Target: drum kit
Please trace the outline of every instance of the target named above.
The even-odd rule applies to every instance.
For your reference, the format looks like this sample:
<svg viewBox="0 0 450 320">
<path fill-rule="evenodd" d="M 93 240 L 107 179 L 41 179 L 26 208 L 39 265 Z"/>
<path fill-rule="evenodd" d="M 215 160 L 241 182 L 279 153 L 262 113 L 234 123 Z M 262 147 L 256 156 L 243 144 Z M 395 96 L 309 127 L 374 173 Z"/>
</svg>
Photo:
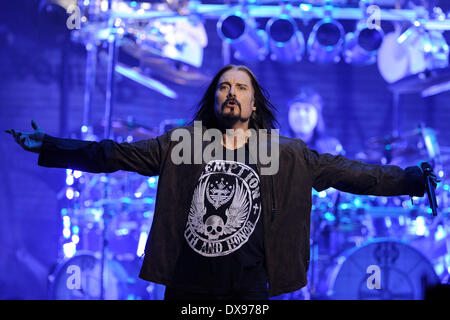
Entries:
<svg viewBox="0 0 450 320">
<path fill-rule="evenodd" d="M 66 185 L 59 197 L 62 204 L 61 215 L 63 226 L 61 238 L 61 252 L 59 262 L 49 277 L 49 299 L 134 299 L 163 299 L 164 286 L 142 280 L 137 277 L 141 265 L 147 238 L 151 228 L 158 181 L 158 177 L 145 177 L 133 172 L 120 171 L 108 174 L 93 174 L 67 169 L 66 174 Z M 160 132 L 160 128 L 150 128 L 127 121 L 116 119 L 112 121 L 112 138 L 117 142 L 131 142 L 137 140 L 155 138 Z M 181 118 L 173 121 L 165 120 L 161 128 L 165 130 L 173 122 L 177 124 L 183 123 Z M 97 135 L 91 135 L 88 140 L 101 140 Z M 104 122 L 93 127 L 103 131 Z"/>
<path fill-rule="evenodd" d="M 331 188 L 324 191 L 312 193 L 311 254 L 308 286 L 300 291 L 290 294 L 288 298 L 331 299 L 424 299 L 425 287 L 449 281 L 450 267 L 450 212 L 449 208 L 450 192 L 449 184 L 440 173 L 442 181 L 436 190 L 439 212 L 437 217 L 432 216 L 426 198 L 360 196 L 344 193 Z M 67 186 L 63 197 L 68 205 L 61 211 L 64 228 L 62 239 L 66 248 L 68 243 L 73 243 L 77 249 L 67 252 L 50 277 L 50 299 L 99 299 L 102 288 L 100 273 L 104 273 L 104 299 L 162 299 L 165 288 L 161 285 L 147 282 L 137 278 L 147 237 L 151 229 L 158 177 L 146 177 L 130 172 L 118 172 L 110 174 L 93 174 L 67 170 Z M 115 141 L 133 141 L 134 137 L 151 138 L 170 127 L 182 124 L 182 119 L 165 120 L 157 130 L 131 123 L 127 121 L 113 120 L 112 125 Z M 409 163 L 413 156 L 398 146 L 409 148 L 407 142 L 423 139 L 423 129 L 427 131 L 427 138 L 434 130 L 423 128 L 414 131 L 419 137 L 409 133 L 404 137 L 384 140 L 391 144 L 392 163 Z M 445 153 L 446 148 L 436 145 L 438 139 L 432 139 L 431 150 L 440 150 L 436 165 L 443 173 L 447 165 Z M 380 279 L 378 290 L 367 285 L 371 275 L 367 270 L 371 266 L 379 267 Z M 426 143 L 417 143 L 416 161 L 433 159 L 427 158 Z M 72 277 L 77 274 L 72 270 L 80 270 L 79 289 Z M 101 266 L 101 251 L 107 247 L 103 272 Z M 370 139 L 369 144 L 379 147 L 381 139 Z M 71 188 L 70 199 L 66 196 Z"/>
<path fill-rule="evenodd" d="M 202 86 L 212 78 L 200 69 L 203 61 L 203 51 L 208 42 L 205 27 L 197 14 L 181 14 L 173 8 L 176 4 L 183 8 L 186 3 L 182 1 L 154 2 L 91 0 L 78 2 L 80 10 L 81 20 L 81 28 L 72 30 L 71 35 L 72 40 L 85 46 L 88 54 L 86 63 L 91 66 L 87 73 L 95 74 L 96 63 L 88 63 L 96 60 L 97 56 L 109 65 L 110 70 L 134 81 L 141 85 L 172 99 L 177 99 L 177 93 L 164 82 L 189 86 Z M 101 48 L 106 46 L 113 47 L 109 52 L 99 52 Z M 87 90 L 89 85 L 87 80 Z"/>
<path fill-rule="evenodd" d="M 61 250 L 58 264 L 49 276 L 49 299 L 110 299 L 114 300 L 131 299 L 135 300 L 146 299 L 162 300 L 165 286 L 148 282 L 138 278 L 146 243 L 152 224 L 158 181 L 158 176 L 146 177 L 134 172 L 119 171 L 107 174 L 95 174 L 68 169 L 66 173 L 66 185 L 58 196 L 62 206 L 61 213 L 63 228 L 61 236 Z M 137 140 L 153 138 L 173 127 L 183 125 L 187 122 L 183 119 L 165 119 L 158 127 L 150 128 L 136 123 L 131 117 L 125 120 L 112 119 L 112 139 L 117 142 L 132 142 Z M 94 128 L 93 134 L 87 137 L 87 140 L 98 141 L 105 124 L 101 121 Z M 71 138 L 80 138 L 78 133 L 73 133 Z M 76 282 L 74 277 L 79 277 Z"/>
<path fill-rule="evenodd" d="M 134 118 L 113 119 L 115 74 L 124 76 L 147 88 L 173 99 L 177 98 L 177 93 L 163 82 L 193 86 L 202 85 L 211 78 L 199 70 L 203 57 L 203 49 L 207 44 L 206 30 L 197 16 L 185 12 L 187 1 L 140 2 L 136 1 L 78 0 L 77 10 L 80 16 L 80 27 L 71 31 L 72 40 L 86 47 L 86 83 L 84 95 L 83 124 L 80 131 L 70 137 L 96 141 L 106 138 L 121 143 L 153 138 L 172 127 L 185 124 L 185 119 L 170 119 L 163 121 L 159 127 L 152 128 L 136 123 Z M 56 266 L 49 276 L 49 299 L 163 299 L 164 289 L 162 285 L 147 282 L 137 278 L 152 222 L 158 177 L 145 177 L 129 172 L 118 172 L 106 174 L 93 174 L 71 170 L 66 170 L 66 187 L 57 195 L 61 202 L 62 229 L 61 240 L 61 254 Z M 104 120 L 96 124 L 92 122 L 91 108 L 97 73 L 98 61 L 103 62 L 107 67 L 105 110 Z"/>
<path fill-rule="evenodd" d="M 343 193 L 333 189 L 313 193 L 311 241 L 311 260 L 309 272 L 308 298 L 316 299 L 424 299 L 427 289 L 441 283 L 448 283 L 450 279 L 450 234 L 449 182 L 445 178 L 444 173 L 449 165 L 447 147 L 440 147 L 437 142 L 435 130 L 419 125 L 417 129 L 406 133 L 402 136 L 369 139 L 367 151 L 362 159 L 367 162 L 382 164 L 393 164 L 402 167 L 416 165 L 421 161 L 431 162 L 441 180 L 436 189 L 436 197 L 439 215 L 433 216 L 426 195 L 422 198 L 403 196 L 387 197 L 365 196 Z M 369 283 L 373 274 L 369 268 L 374 266 L 378 270 L 380 277 L 379 287 L 375 288 Z"/>
</svg>

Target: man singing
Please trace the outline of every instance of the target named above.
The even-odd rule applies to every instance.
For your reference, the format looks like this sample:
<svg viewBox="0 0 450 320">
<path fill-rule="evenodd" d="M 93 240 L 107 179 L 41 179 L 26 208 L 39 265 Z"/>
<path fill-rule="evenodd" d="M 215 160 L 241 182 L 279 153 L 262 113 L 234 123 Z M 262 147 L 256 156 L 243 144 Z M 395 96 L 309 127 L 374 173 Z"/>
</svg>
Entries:
<svg viewBox="0 0 450 320">
<path fill-rule="evenodd" d="M 108 139 L 97 142 L 58 138 L 47 135 L 32 121 L 34 132 L 29 133 L 7 130 L 25 150 L 39 153 L 38 165 L 48 167 L 67 168 L 96 173 L 122 170 L 133 171 L 146 176 L 160 175 L 152 227 L 146 246 L 144 258 L 139 276 L 143 279 L 166 285 L 165 299 L 262 300 L 299 289 L 306 285 L 310 254 L 309 241 L 312 187 L 318 191 L 332 187 L 341 191 L 364 195 L 392 196 L 397 195 L 424 196 L 425 182 L 421 168 L 417 166 L 405 168 L 388 165 L 371 165 L 337 156 L 312 150 L 300 139 L 279 136 L 275 127 L 274 109 L 252 72 L 244 66 L 227 65 L 218 72 L 207 89 L 190 124 L 184 127 L 175 128 L 156 138 L 129 143 L 117 143 Z M 270 153 L 270 161 L 261 157 L 261 149 Z M 200 141 L 194 137 L 200 132 Z"/>
</svg>

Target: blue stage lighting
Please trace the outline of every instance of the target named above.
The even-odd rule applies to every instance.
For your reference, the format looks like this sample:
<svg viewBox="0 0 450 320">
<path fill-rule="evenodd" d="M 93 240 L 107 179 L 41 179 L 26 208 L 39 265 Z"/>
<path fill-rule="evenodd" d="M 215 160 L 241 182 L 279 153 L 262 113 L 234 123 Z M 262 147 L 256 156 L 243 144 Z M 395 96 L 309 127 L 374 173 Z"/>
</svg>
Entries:
<svg viewBox="0 0 450 320">
<path fill-rule="evenodd" d="M 269 20 L 266 26 L 266 31 L 269 38 L 269 48 L 271 53 L 270 56 L 271 60 L 289 63 L 301 61 L 305 51 L 305 41 L 302 33 L 298 29 L 295 20 L 284 14 L 279 17 L 275 17 Z"/>
<path fill-rule="evenodd" d="M 309 36 L 307 45 L 308 49 L 309 59 L 310 61 L 322 64 L 337 63 L 340 61 L 340 55 L 344 41 L 344 30 L 342 25 L 337 21 L 331 18 L 327 17 L 315 24 L 312 31 Z"/>
<path fill-rule="evenodd" d="M 267 35 L 265 31 L 256 27 L 256 21 L 244 14 L 238 13 L 230 15 L 225 15 L 217 22 L 217 31 L 221 39 L 229 43 L 234 50 L 234 58 L 242 61 L 251 62 L 263 61 L 268 54 Z"/>
<path fill-rule="evenodd" d="M 376 63 L 377 53 L 382 43 L 384 36 L 383 30 L 378 25 L 372 25 L 370 28 L 365 24 L 359 24 L 355 32 L 348 33 L 345 37 L 345 42 L 343 52 L 345 62 L 357 65 L 368 65 Z"/>
</svg>

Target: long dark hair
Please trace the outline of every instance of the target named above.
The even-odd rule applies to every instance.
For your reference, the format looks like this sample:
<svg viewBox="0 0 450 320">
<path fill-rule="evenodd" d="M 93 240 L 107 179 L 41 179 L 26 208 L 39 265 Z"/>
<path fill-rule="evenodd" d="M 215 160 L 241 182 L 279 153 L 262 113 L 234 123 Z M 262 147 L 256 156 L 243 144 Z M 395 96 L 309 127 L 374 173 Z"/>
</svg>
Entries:
<svg viewBox="0 0 450 320">
<path fill-rule="evenodd" d="M 273 104 L 269 101 L 267 91 L 261 87 L 252 71 L 246 67 L 241 65 L 234 65 L 230 64 L 223 67 L 213 78 L 202 98 L 198 104 L 196 112 L 192 121 L 202 121 L 202 124 L 207 128 L 220 128 L 218 120 L 214 111 L 215 98 L 218 82 L 221 76 L 228 70 L 235 69 L 246 72 L 249 76 L 254 90 L 254 95 L 256 110 L 253 112 L 249 122 L 249 128 L 258 129 L 276 129 L 275 125 L 279 125 L 273 113 L 277 111 Z"/>
</svg>

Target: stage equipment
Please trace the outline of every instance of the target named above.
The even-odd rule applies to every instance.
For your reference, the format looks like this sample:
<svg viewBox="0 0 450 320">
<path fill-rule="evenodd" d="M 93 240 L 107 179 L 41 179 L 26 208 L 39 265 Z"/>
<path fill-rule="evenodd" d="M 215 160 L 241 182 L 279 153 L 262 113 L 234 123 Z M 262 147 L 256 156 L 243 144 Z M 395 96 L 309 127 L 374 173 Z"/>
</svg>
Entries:
<svg viewBox="0 0 450 320">
<path fill-rule="evenodd" d="M 340 60 L 340 56 L 344 41 L 344 30 L 341 24 L 336 20 L 328 17 L 316 23 L 310 35 L 309 36 L 307 45 L 308 49 L 309 61 L 321 64 L 338 63 Z"/>
<path fill-rule="evenodd" d="M 423 254 L 409 245 L 399 241 L 388 239 L 378 239 L 369 242 L 360 247 L 356 247 L 347 251 L 335 259 L 323 275 L 327 280 L 321 287 L 323 298 L 351 300 L 422 300 L 425 296 L 426 289 L 439 284 L 439 279 L 430 262 Z"/>
<path fill-rule="evenodd" d="M 242 2 L 236 5 L 224 4 L 205 4 L 194 1 L 183 0 L 154 3 L 137 1 L 113 1 L 110 9 L 107 5 L 108 1 L 80 1 L 79 6 L 82 14 L 80 30 L 71 30 L 74 38 L 81 37 L 85 39 L 105 41 L 111 34 L 119 34 L 121 40 L 130 39 L 137 45 L 127 49 L 128 41 L 118 44 L 122 48 L 142 56 L 152 55 L 162 58 L 163 62 L 150 60 L 146 62 L 147 68 L 151 69 L 153 75 L 164 77 L 165 69 L 159 67 L 160 62 L 169 64 L 171 68 L 180 69 L 178 64 L 182 64 L 184 72 L 191 67 L 193 72 L 198 72 L 203 60 L 203 51 L 208 41 L 204 26 L 207 20 L 216 21 L 217 33 L 223 41 L 223 53 L 226 63 L 230 62 L 230 47 L 234 52 L 234 58 L 246 62 L 258 62 L 264 60 L 269 53 L 271 58 L 278 61 L 299 62 L 305 51 L 303 42 L 308 36 L 297 29 L 297 20 L 301 20 L 306 25 L 313 19 L 319 19 L 309 36 L 306 46 L 310 60 L 319 63 L 337 63 L 342 53 L 346 62 L 361 65 L 373 63 L 376 56 L 380 41 L 383 37 L 381 21 L 390 21 L 399 24 L 409 23 L 411 28 L 399 31 L 397 38 L 414 38 L 414 33 L 421 29 L 430 34 L 431 42 L 441 42 L 434 33 L 450 29 L 450 22 L 440 8 L 423 8 L 420 4 L 411 8 L 396 9 L 388 4 L 375 4 L 371 1 L 362 0 L 344 7 L 332 1 L 324 1 L 320 6 L 303 3 L 298 6 L 290 4 L 274 5 L 264 3 Z M 347 34 L 344 49 L 344 33 L 341 23 L 344 19 L 359 22 L 355 32 Z M 446 47 L 441 43 L 441 49 L 435 50 L 433 43 L 431 52 L 442 63 Z M 400 76 L 386 76 L 391 83 L 407 75 L 403 72 Z M 148 77 L 150 73 L 141 66 L 137 71 Z M 392 58 L 392 52 L 388 52 L 386 65 Z M 425 51 L 431 45 L 425 43 Z M 167 77 L 168 82 L 174 77 Z M 113 20 L 112 28 L 109 20 Z M 389 66 L 385 70 L 389 73 Z M 190 82 L 186 79 L 185 84 Z"/>
<path fill-rule="evenodd" d="M 201 67 L 203 60 L 203 49 L 207 46 L 208 42 L 206 31 L 201 19 L 195 15 L 189 16 L 181 16 L 162 18 L 148 21 L 143 30 L 129 28 L 130 34 L 135 35 L 137 44 L 142 51 L 150 55 L 161 57 L 176 61 L 182 62 L 197 68 Z"/>
<path fill-rule="evenodd" d="M 412 26 L 408 28 L 403 32 L 399 26 L 395 31 L 388 34 L 384 39 L 378 55 L 378 67 L 381 74 L 385 80 L 391 84 L 389 88 L 398 94 L 419 92 L 424 96 L 429 96 L 444 91 L 438 89 L 445 85 L 449 82 L 447 67 L 448 69 L 449 47 L 441 31 L 437 30 L 426 30 L 423 22 L 418 20 L 414 22 Z"/>
<path fill-rule="evenodd" d="M 262 29 L 258 29 L 256 21 L 246 13 L 238 12 L 231 14 L 226 14 L 221 17 L 217 23 L 217 30 L 219 37 L 231 46 L 234 51 L 234 56 L 237 60 L 252 62 L 260 61 L 264 60 L 268 53 L 268 38 L 266 32 Z"/>
<path fill-rule="evenodd" d="M 298 29 L 296 21 L 286 14 L 284 14 L 279 17 L 270 18 L 266 25 L 266 33 L 268 34 L 269 40 L 270 56 L 271 60 L 287 63 L 297 62 L 301 61 L 305 51 L 305 41 L 302 33 Z"/>
<path fill-rule="evenodd" d="M 85 107 L 81 129 L 82 138 L 88 140 L 112 139 L 118 142 L 131 142 L 155 137 L 170 128 L 185 123 L 180 119 L 164 120 L 158 128 L 149 128 L 130 119 L 114 119 L 114 79 L 118 73 L 170 98 L 177 98 L 177 93 L 164 83 L 198 86 L 208 83 L 211 77 L 202 72 L 203 52 L 208 43 L 204 23 L 213 19 L 222 42 L 234 51 L 234 58 L 247 62 L 261 62 L 271 53 L 270 58 L 276 61 L 294 63 L 301 60 L 305 49 L 303 35 L 297 27 L 297 19 L 306 22 L 317 19 L 306 45 L 310 60 L 319 63 L 337 63 L 342 53 L 346 62 L 362 65 L 373 61 L 379 42 L 384 38 L 377 54 L 380 72 L 391 85 L 395 95 L 413 90 L 426 96 L 449 90 L 448 48 L 441 31 L 450 30 L 450 22 L 445 15 L 418 17 L 418 10 L 379 8 L 382 20 L 408 24 L 409 29 L 398 29 L 384 37 L 379 25 L 367 22 L 367 12 L 358 8 L 330 6 L 327 0 L 324 6 L 304 4 L 289 7 L 269 4 L 241 3 L 237 5 L 203 4 L 196 1 L 168 1 L 157 3 L 126 1 L 79 1 L 82 28 L 71 31 L 72 39 L 83 44 L 87 49 Z M 313 193 L 311 237 L 311 299 L 321 294 L 326 298 L 423 298 L 423 289 L 416 286 L 419 270 L 423 271 L 429 283 L 434 283 L 437 273 L 443 282 L 450 269 L 448 235 L 450 231 L 449 184 L 445 182 L 436 188 L 436 200 L 440 215 L 433 217 L 426 198 L 414 199 L 413 205 L 408 197 L 377 197 L 348 195 L 333 189 Z M 77 298 L 90 299 L 133 299 L 159 297 L 159 287 L 148 283 L 137 285 L 137 275 L 152 222 L 158 179 L 127 172 L 96 174 L 66 170 L 66 187 L 58 195 L 65 205 L 61 211 L 62 225 L 62 246 L 65 256 L 50 277 L 51 299 Z M 371 159 L 401 166 L 414 165 L 425 157 L 432 165 L 450 163 L 448 154 L 442 157 L 433 129 L 421 127 L 413 132 L 375 140 L 371 150 L 377 155 Z M 104 120 L 96 124 L 90 119 L 98 56 L 103 47 L 109 48 L 105 56 L 108 73 Z M 368 281 L 367 264 L 378 265 L 382 273 L 390 275 L 391 282 L 381 281 L 381 288 L 371 292 L 364 284 Z M 355 32 L 345 38 L 340 20 L 353 20 L 359 22 Z M 78 267 L 82 273 L 80 290 L 70 291 L 68 286 L 79 285 L 72 276 Z M 128 54 L 138 62 L 130 66 L 119 60 L 120 52 Z M 407 270 L 406 259 L 414 259 L 415 267 Z M 437 169 L 441 179 L 445 171 Z M 412 247 L 422 251 L 426 258 L 416 251 Z M 322 281 L 329 274 L 328 281 Z"/>
<path fill-rule="evenodd" d="M 345 37 L 345 42 L 343 50 L 343 55 L 346 63 L 349 63 L 357 65 L 367 65 L 375 63 L 377 59 L 377 52 L 381 45 L 384 34 L 383 30 L 377 25 L 367 26 L 366 22 L 360 22 L 357 27 L 355 33 L 347 33 Z"/>
<path fill-rule="evenodd" d="M 367 142 L 366 149 L 361 155 L 361 160 L 372 162 L 376 162 L 380 164 L 392 164 L 402 166 L 412 166 L 416 165 L 421 161 L 427 161 L 433 164 L 438 169 L 442 169 L 442 163 L 440 153 L 440 148 L 436 132 L 433 128 L 425 127 L 423 123 L 419 123 L 417 128 L 407 131 L 399 135 L 387 135 L 383 137 L 377 137 L 369 138 Z"/>
<path fill-rule="evenodd" d="M 73 257 L 65 260 L 60 263 L 49 277 L 49 299 L 56 300 L 98 300 L 101 298 L 99 282 L 99 273 L 101 268 L 101 264 L 99 255 L 91 252 L 84 252 L 82 251 Z M 110 257 L 105 268 L 105 300 L 162 300 L 164 293 L 164 287 L 157 284 L 149 284 L 149 282 L 136 278 L 135 275 L 139 270 L 141 261 L 124 262 Z"/>
<path fill-rule="evenodd" d="M 66 186 L 60 193 L 60 199 L 65 206 L 61 211 L 63 230 L 61 240 L 64 256 L 59 262 L 59 267 L 50 277 L 51 299 L 153 299 L 152 295 L 157 295 L 161 286 L 137 279 L 148 235 L 152 224 L 158 177 L 145 177 L 133 172 L 125 172 L 121 171 L 107 174 L 95 174 L 67 169 L 66 174 Z M 132 142 L 138 140 L 154 138 L 159 134 L 159 128 L 150 128 L 137 124 L 131 116 L 125 120 L 118 119 L 104 120 L 93 126 L 93 133 L 88 140 L 99 141 L 106 127 L 110 127 L 110 138 L 118 142 Z M 70 290 L 62 285 L 76 278 L 70 278 L 74 265 L 87 272 L 82 274 L 78 290 Z M 65 268 L 72 266 L 70 270 Z"/>
<path fill-rule="evenodd" d="M 386 242 L 385 248 L 398 248 L 394 250 L 400 252 L 414 250 L 423 257 L 416 256 L 418 265 L 427 264 L 432 267 L 425 273 L 434 274 L 442 284 L 448 282 L 450 262 L 449 242 L 450 226 L 450 213 L 449 209 L 450 191 L 449 184 L 445 177 L 445 171 L 450 148 L 439 146 L 436 131 L 419 123 L 417 128 L 401 135 L 373 138 L 368 140 L 369 152 L 365 152 L 366 156 L 359 158 L 366 162 L 382 164 L 394 164 L 402 167 L 413 166 L 424 160 L 430 163 L 441 181 L 434 190 L 436 199 L 425 197 L 394 196 L 388 197 L 355 195 L 342 192 L 331 188 L 320 192 L 312 191 L 311 254 L 309 276 L 310 282 L 308 287 L 311 299 L 422 299 L 426 288 L 416 291 L 414 281 L 410 278 L 411 288 L 403 288 L 397 292 L 391 289 L 387 291 L 367 289 L 360 280 L 360 288 L 356 284 L 358 279 L 357 270 L 346 270 L 373 262 L 366 263 L 367 256 L 355 254 L 360 250 L 367 251 L 365 247 L 373 243 Z M 393 265 L 380 268 L 394 276 L 393 281 L 401 281 L 402 275 L 397 273 L 399 267 Z M 348 276 L 353 278 L 348 287 L 343 286 Z M 392 241 L 401 243 L 405 246 L 391 245 Z M 434 206 L 439 208 L 438 215 L 434 215 Z M 366 280 L 370 276 L 366 273 Z M 327 282 L 322 280 L 328 277 Z"/>
<path fill-rule="evenodd" d="M 176 92 L 172 90 L 161 82 L 146 76 L 141 72 L 137 69 L 128 67 L 124 64 L 118 63 L 115 68 L 115 71 L 120 74 L 146 87 L 162 94 L 175 100 L 178 96 Z"/>
</svg>

